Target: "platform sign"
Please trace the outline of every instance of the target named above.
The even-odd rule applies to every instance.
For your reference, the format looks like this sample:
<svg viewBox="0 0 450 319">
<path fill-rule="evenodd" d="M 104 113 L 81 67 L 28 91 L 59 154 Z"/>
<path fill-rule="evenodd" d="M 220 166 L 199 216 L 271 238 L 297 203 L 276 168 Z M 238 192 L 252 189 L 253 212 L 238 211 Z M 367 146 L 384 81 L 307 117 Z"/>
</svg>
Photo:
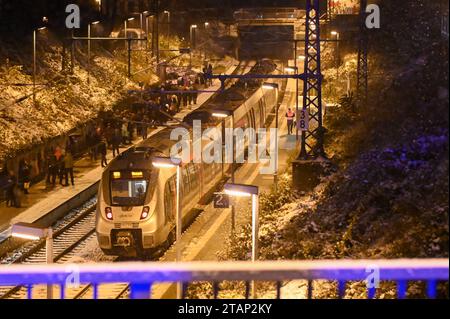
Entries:
<svg viewBox="0 0 450 319">
<path fill-rule="evenodd" d="M 309 111 L 305 109 L 306 110 L 299 110 L 297 118 L 298 118 L 297 125 L 297 129 L 300 131 L 308 131 L 309 129 Z"/>
<path fill-rule="evenodd" d="M 214 208 L 224 209 L 229 208 L 230 204 L 230 200 L 228 195 L 223 193 L 215 193 L 214 196 Z"/>
</svg>

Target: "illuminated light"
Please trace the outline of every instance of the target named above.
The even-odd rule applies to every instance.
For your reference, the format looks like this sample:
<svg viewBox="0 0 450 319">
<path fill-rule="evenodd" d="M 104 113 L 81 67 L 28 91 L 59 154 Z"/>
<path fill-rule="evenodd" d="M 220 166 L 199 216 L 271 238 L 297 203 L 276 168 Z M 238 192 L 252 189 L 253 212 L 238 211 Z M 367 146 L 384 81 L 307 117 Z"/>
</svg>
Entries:
<svg viewBox="0 0 450 319">
<path fill-rule="evenodd" d="M 336 31 L 331 31 L 331 34 L 334 35 L 338 35 L 338 32 Z"/>
<path fill-rule="evenodd" d="M 136 18 L 132 17 L 130 18 L 128 18 L 127 21 L 132 21 Z"/>
<path fill-rule="evenodd" d="M 251 197 L 252 195 L 250 193 L 238 191 L 229 190 L 225 190 L 225 193 L 230 196 L 241 197 Z"/>
<path fill-rule="evenodd" d="M 296 70 L 296 68 L 294 67 L 285 67 L 285 71 L 288 72 L 295 72 Z"/>
<path fill-rule="evenodd" d="M 118 179 L 121 178 L 121 172 L 113 172 L 113 177 L 114 179 Z"/>
<path fill-rule="evenodd" d="M 205 24 L 205 27 L 207 27 L 209 26 L 209 22 L 205 22 L 204 26 Z"/>
<path fill-rule="evenodd" d="M 181 166 L 182 162 L 181 159 L 177 158 L 163 157 L 154 157 L 152 161 L 152 165 L 157 168 L 175 168 L 173 167 Z"/>
<path fill-rule="evenodd" d="M 224 185 L 224 192 L 229 195 L 231 196 L 242 197 L 249 197 L 253 195 L 258 195 L 259 191 L 258 187 L 253 185 L 237 184 L 230 184 L 228 183 Z"/>
<path fill-rule="evenodd" d="M 20 233 L 12 233 L 11 236 L 13 237 L 25 239 L 32 240 L 39 240 L 40 238 L 41 237 L 26 234 Z"/>
<path fill-rule="evenodd" d="M 143 207 L 143 209 L 141 215 L 141 220 L 147 218 L 149 215 L 150 208 L 147 206 Z"/>
<path fill-rule="evenodd" d="M 303 55 L 299 55 L 301 56 L 298 56 L 298 59 L 303 60 L 307 58 Z"/>
<path fill-rule="evenodd" d="M 108 220 L 112 220 L 113 219 L 113 215 L 111 207 L 106 207 L 105 209 L 105 213 L 106 217 Z"/>
<path fill-rule="evenodd" d="M 278 89 L 279 87 L 279 85 L 275 83 L 263 83 L 262 88 L 265 89 L 271 90 Z"/>
<path fill-rule="evenodd" d="M 99 21 L 95 21 L 90 24 L 94 25 L 98 24 L 101 22 Z"/>
<path fill-rule="evenodd" d="M 46 29 L 46 27 L 41 27 L 36 30 L 40 31 Z"/>
<path fill-rule="evenodd" d="M 224 118 L 228 117 L 228 115 L 223 113 L 212 113 L 212 115 L 213 117 Z"/>
<path fill-rule="evenodd" d="M 159 168 L 171 168 L 176 167 L 176 165 L 165 163 L 153 163 L 153 166 Z"/>
<path fill-rule="evenodd" d="M 191 25 L 191 28 L 197 28 L 197 25 Z"/>
<path fill-rule="evenodd" d="M 139 171 L 135 171 L 137 172 L 132 172 L 131 174 L 133 179 L 134 178 L 142 178 L 143 176 L 143 172 Z"/>
</svg>

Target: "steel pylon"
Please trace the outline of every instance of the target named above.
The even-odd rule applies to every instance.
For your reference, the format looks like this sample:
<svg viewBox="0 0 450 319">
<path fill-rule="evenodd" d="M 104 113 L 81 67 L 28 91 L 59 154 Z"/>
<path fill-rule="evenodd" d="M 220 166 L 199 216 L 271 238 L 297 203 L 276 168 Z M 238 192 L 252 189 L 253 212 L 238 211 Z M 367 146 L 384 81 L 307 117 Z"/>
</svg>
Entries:
<svg viewBox="0 0 450 319">
<path fill-rule="evenodd" d="M 305 42 L 304 78 L 303 95 L 303 111 L 307 110 L 309 114 L 309 127 L 307 131 L 302 131 L 301 138 L 301 148 L 299 156 L 299 160 L 305 160 L 309 158 L 325 157 L 323 138 L 324 133 L 323 124 L 322 99 L 322 83 L 323 77 L 321 71 L 320 23 L 320 9 L 319 4 L 320 0 L 306 0 Z"/>
<path fill-rule="evenodd" d="M 358 103 L 359 105 L 363 104 L 367 101 L 368 89 L 368 46 L 367 29 L 365 25 L 366 15 L 367 0 L 360 0 L 360 20 L 358 46 L 358 52 L 357 75 L 357 86 L 356 90 Z"/>
</svg>

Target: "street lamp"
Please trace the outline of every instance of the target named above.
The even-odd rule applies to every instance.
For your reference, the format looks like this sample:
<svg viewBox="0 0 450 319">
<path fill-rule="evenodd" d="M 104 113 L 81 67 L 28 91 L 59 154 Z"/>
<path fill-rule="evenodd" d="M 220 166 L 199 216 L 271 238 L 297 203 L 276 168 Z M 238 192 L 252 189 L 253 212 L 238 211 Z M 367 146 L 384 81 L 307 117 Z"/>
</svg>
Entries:
<svg viewBox="0 0 450 319">
<path fill-rule="evenodd" d="M 197 25 L 191 25 L 190 28 L 190 45 L 191 49 L 190 58 L 190 66 L 192 66 L 192 53 L 195 48 L 195 30 L 197 29 Z"/>
<path fill-rule="evenodd" d="M 154 25 L 154 15 L 147 15 L 146 20 L 146 25 L 147 43 L 148 46 L 149 25 L 149 19 L 152 19 L 151 26 L 152 24 L 152 35 L 151 39 L 152 39 L 151 47 L 152 57 L 154 56 L 154 48 L 155 48 L 154 44 L 155 40 L 154 33 L 155 30 Z"/>
<path fill-rule="evenodd" d="M 152 161 L 152 165 L 157 168 L 176 168 L 176 241 L 175 245 L 176 251 L 176 261 L 180 262 L 182 258 L 181 253 L 181 246 L 182 224 L 181 199 L 180 196 L 181 185 L 181 181 L 182 177 L 181 172 L 182 161 L 178 158 L 162 157 L 153 157 Z M 177 286 L 177 299 L 182 299 L 182 283 L 178 281 Z"/>
<path fill-rule="evenodd" d="M 278 139 L 279 117 L 279 106 L 280 106 L 278 102 L 279 86 L 277 83 L 267 83 L 267 82 L 262 85 L 263 90 L 264 89 L 271 90 L 276 90 L 276 98 L 275 103 L 276 103 L 275 107 L 276 113 L 275 126 L 277 134 L 275 141 L 275 149 L 276 151 L 275 162 L 274 179 L 275 191 L 279 190 L 277 186 L 278 182 Z"/>
<path fill-rule="evenodd" d="M 192 49 L 195 49 L 195 43 L 196 45 L 195 40 L 196 40 L 195 37 L 195 30 L 197 29 L 197 25 L 191 25 L 190 28 L 190 41 Z"/>
<path fill-rule="evenodd" d="M 12 225 L 11 234 L 12 237 L 20 238 L 30 240 L 39 240 L 45 238 L 46 242 L 46 264 L 53 264 L 53 233 L 52 228 L 48 228 L 40 227 L 36 225 L 28 223 L 17 223 Z M 53 299 L 52 287 L 51 285 L 47 285 L 47 299 Z"/>
<path fill-rule="evenodd" d="M 230 115 L 232 118 L 232 129 L 234 129 L 234 119 L 233 112 L 226 110 L 215 110 L 212 112 L 212 116 L 222 120 L 222 132 L 223 136 L 222 143 L 222 175 L 224 175 L 224 150 L 226 145 L 225 140 L 225 121 Z M 233 141 L 231 172 L 231 182 L 235 184 L 235 144 Z M 233 204 L 231 207 L 231 237 L 234 238 L 235 226 L 235 207 Z"/>
<path fill-rule="evenodd" d="M 128 39 L 127 30 L 128 26 L 128 22 L 130 22 L 134 20 L 135 18 L 133 17 L 131 17 L 125 20 L 124 21 L 124 37 Z M 127 43 L 125 46 L 127 47 Z"/>
<path fill-rule="evenodd" d="M 33 104 L 35 108 L 36 106 L 36 75 L 37 71 L 36 64 L 36 42 L 37 32 L 42 30 L 46 29 L 45 25 L 44 27 L 40 27 L 34 30 L 33 33 Z M 44 22 L 48 21 L 48 20 L 45 16 L 43 19 Z"/>
<path fill-rule="evenodd" d="M 258 258 L 258 244 L 259 222 L 259 188 L 253 185 L 233 184 L 227 183 L 224 187 L 224 191 L 227 195 L 237 197 L 252 197 L 252 258 L 252 262 L 255 262 Z M 252 296 L 255 300 L 256 296 L 256 288 L 255 283 L 256 282 L 252 281 Z"/>
<path fill-rule="evenodd" d="M 336 31 L 331 31 L 331 35 L 332 35 L 336 37 L 336 60 L 337 78 L 337 82 L 339 79 L 339 73 L 340 55 L 340 46 L 339 48 L 340 33 Z"/>
<path fill-rule="evenodd" d="M 100 21 L 95 21 L 93 22 L 88 24 L 88 77 L 87 82 L 88 80 L 88 86 L 90 83 L 90 74 L 91 64 L 90 66 L 91 58 L 91 26 L 95 25 L 100 23 Z"/>
<path fill-rule="evenodd" d="M 165 14 L 167 14 L 167 41 L 168 49 L 170 49 L 170 19 L 171 16 L 170 11 L 165 10 L 164 13 Z"/>
</svg>

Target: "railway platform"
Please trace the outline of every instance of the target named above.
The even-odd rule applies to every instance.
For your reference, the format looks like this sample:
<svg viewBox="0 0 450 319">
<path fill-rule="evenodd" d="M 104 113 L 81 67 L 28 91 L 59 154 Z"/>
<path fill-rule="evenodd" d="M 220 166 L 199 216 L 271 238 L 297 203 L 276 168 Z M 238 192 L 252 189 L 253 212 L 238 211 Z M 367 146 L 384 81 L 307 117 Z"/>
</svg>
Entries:
<svg viewBox="0 0 450 319">
<path fill-rule="evenodd" d="M 48 188 L 45 180 L 31 186 L 27 195 L 23 195 L 20 208 L 11 207 L 7 207 L 5 202 L 0 202 L 0 242 L 9 237 L 10 229 L 11 225 L 18 222 L 33 223 L 39 220 L 65 203 L 79 194 L 92 187 L 100 180 L 103 169 L 100 164 L 100 158 L 96 161 L 90 159 L 88 155 L 75 162 L 74 171 L 75 186 L 64 187 L 58 184 L 54 187 Z M 204 92 L 199 94 L 196 104 L 184 109 L 174 117 L 181 121 L 185 115 L 199 107 L 207 101 L 215 94 L 211 91 L 220 90 L 220 80 L 215 80 L 209 90 L 212 92 Z M 231 75 L 237 67 L 234 61 L 229 66 L 226 73 Z M 119 151 L 123 152 L 128 148 L 141 142 L 142 138 L 138 138 L 133 141 L 133 144 L 126 147 L 122 147 Z M 154 134 L 158 133 L 164 127 L 160 127 L 149 131 L 149 139 Z M 108 150 L 107 157 L 108 161 L 112 160 L 112 152 Z M 57 183 L 59 182 L 57 177 Z"/>
</svg>

